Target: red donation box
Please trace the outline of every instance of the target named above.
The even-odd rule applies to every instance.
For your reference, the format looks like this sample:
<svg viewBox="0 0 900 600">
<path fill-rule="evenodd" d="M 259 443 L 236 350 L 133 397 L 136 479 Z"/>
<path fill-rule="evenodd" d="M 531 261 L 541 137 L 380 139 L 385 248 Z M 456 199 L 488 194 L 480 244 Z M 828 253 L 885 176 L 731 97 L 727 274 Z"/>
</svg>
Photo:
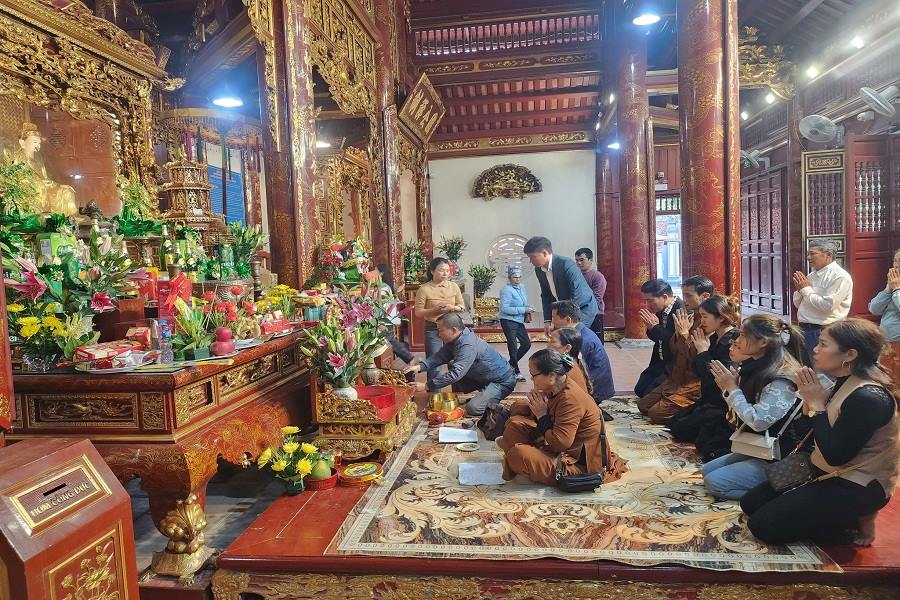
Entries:
<svg viewBox="0 0 900 600">
<path fill-rule="evenodd" d="M 86 440 L 41 438 L 22 441 L 0 449 L 0 594 L 0 600 L 18 600 L 94 598 L 114 598 L 118 600 L 138 600 L 136 564 L 130 498 L 92 444 Z"/>
</svg>

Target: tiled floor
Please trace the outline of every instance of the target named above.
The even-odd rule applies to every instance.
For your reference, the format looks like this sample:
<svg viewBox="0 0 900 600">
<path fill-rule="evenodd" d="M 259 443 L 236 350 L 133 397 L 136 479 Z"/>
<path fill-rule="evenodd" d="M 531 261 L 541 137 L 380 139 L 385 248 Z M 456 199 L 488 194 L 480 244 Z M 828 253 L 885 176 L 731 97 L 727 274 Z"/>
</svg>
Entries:
<svg viewBox="0 0 900 600">
<path fill-rule="evenodd" d="M 205 534 L 207 546 L 223 550 L 283 493 L 283 485 L 270 476 L 259 472 L 256 468 L 242 469 L 225 466 L 209 484 L 207 492 L 206 516 L 208 524 Z M 142 570 L 150 565 L 153 552 L 163 550 L 167 539 L 156 530 L 149 512 L 149 504 L 146 494 L 140 489 L 139 481 L 135 480 L 125 486 L 132 498 L 132 510 L 134 518 L 138 569 Z M 650 348 L 620 348 L 612 343 L 606 343 L 605 347 L 612 365 L 616 390 L 630 393 L 640 373 L 649 361 Z M 508 356 L 505 344 L 491 344 L 504 357 Z M 527 355 L 520 364 L 520 370 L 528 379 Z M 534 343 L 529 354 L 546 347 L 546 343 Z M 530 389 L 530 381 L 517 385 L 517 390 L 525 391 Z"/>
</svg>

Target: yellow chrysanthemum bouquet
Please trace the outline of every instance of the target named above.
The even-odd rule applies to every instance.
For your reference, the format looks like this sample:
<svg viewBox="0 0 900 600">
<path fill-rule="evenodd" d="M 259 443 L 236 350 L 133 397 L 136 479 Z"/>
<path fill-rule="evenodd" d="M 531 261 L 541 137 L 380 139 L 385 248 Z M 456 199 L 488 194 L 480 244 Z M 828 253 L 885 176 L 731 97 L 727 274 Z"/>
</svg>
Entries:
<svg viewBox="0 0 900 600">
<path fill-rule="evenodd" d="M 323 479 L 331 476 L 334 465 L 333 456 L 319 451 L 315 445 L 300 441 L 298 437 L 299 428 L 294 426 L 287 426 L 282 428 L 282 445 L 278 448 L 268 448 L 261 453 L 257 461 L 259 469 L 269 468 L 277 478 L 284 479 L 288 486 L 288 494 L 302 492 L 305 488 L 304 479 L 309 476 L 315 479 Z"/>
</svg>

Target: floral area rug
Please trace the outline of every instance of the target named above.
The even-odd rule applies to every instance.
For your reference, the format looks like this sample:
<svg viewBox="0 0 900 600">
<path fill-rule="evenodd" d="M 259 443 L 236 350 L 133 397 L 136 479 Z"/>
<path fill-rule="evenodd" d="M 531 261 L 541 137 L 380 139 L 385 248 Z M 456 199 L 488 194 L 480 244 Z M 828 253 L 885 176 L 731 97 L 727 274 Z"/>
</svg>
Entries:
<svg viewBox="0 0 900 600">
<path fill-rule="evenodd" d="M 706 493 L 699 470 L 700 461 L 691 446 L 673 443 L 664 428 L 645 421 L 630 398 L 613 398 L 603 405 L 616 418 L 607 425 L 613 449 L 629 463 L 629 470 L 620 480 L 606 484 L 596 491 L 568 495 L 519 477 L 503 485 L 467 486 L 458 484 L 459 462 L 502 462 L 502 455 L 494 443 L 481 439 L 477 452 L 462 452 L 453 444 L 438 444 L 436 431 L 421 423 L 405 446 L 395 452 L 386 467 L 383 483 L 368 489 L 326 550 L 326 554 L 376 556 L 516 560 L 552 557 L 575 561 L 608 560 L 635 565 L 680 564 L 698 568 L 752 572 L 779 571 L 841 571 L 840 567 L 815 545 L 801 544 L 773 547 L 756 540 L 746 528 L 746 518 L 735 501 L 718 501 Z"/>
</svg>

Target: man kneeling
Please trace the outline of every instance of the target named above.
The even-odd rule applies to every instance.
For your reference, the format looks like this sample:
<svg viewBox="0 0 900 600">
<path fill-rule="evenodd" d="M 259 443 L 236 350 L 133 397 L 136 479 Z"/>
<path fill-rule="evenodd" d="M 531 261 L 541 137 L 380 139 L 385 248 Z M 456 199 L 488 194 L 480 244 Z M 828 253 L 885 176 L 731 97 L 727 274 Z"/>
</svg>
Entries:
<svg viewBox="0 0 900 600">
<path fill-rule="evenodd" d="M 488 405 L 497 404 L 511 393 L 516 385 L 516 377 L 508 361 L 499 354 L 474 332 L 465 327 L 459 313 L 448 313 L 437 318 L 436 322 L 438 335 L 444 344 L 434 355 L 404 370 L 408 373 L 424 372 L 444 364 L 448 364 L 448 370 L 433 379 L 429 391 L 436 391 L 450 384 L 454 392 L 480 392 L 465 405 L 468 415 L 479 416 L 483 414 Z M 425 390 L 425 383 L 417 382 L 417 388 L 421 391 Z"/>
</svg>

